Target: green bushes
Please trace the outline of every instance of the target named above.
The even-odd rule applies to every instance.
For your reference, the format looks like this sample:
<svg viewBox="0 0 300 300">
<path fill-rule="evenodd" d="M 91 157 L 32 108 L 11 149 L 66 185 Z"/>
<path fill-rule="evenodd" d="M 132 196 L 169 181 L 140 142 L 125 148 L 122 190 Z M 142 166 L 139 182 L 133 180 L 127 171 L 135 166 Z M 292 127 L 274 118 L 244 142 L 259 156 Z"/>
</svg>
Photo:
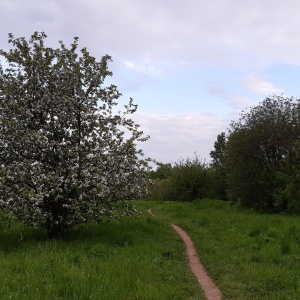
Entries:
<svg viewBox="0 0 300 300">
<path fill-rule="evenodd" d="M 152 181 L 149 187 L 149 198 L 152 200 L 167 200 L 172 199 L 173 195 L 172 196 L 172 191 L 169 178 L 165 178 L 161 179 L 157 178 L 153 180 Z"/>
<path fill-rule="evenodd" d="M 207 182 L 207 172 L 205 164 L 196 156 L 193 158 L 182 159 L 175 163 L 172 172 L 172 176 L 170 180 L 172 190 L 176 191 L 175 198 L 176 200 L 189 201 L 203 196 Z"/>
<path fill-rule="evenodd" d="M 210 167 L 196 155 L 192 158 L 180 159 L 173 166 L 170 164 L 160 164 L 157 170 L 151 174 L 153 180 L 149 188 L 150 196 L 148 197 L 152 200 L 167 200 L 190 201 L 201 198 L 215 198 L 219 195 L 220 187 L 218 189 L 219 179 L 217 172 Z"/>
<path fill-rule="evenodd" d="M 300 188 L 299 190 L 300 184 L 300 153 L 297 147 L 293 149 L 293 157 L 288 158 L 283 166 L 275 175 L 278 187 L 274 191 L 274 198 L 275 202 L 274 204 L 278 209 L 283 210 L 287 210 L 291 212 L 300 213 Z"/>
</svg>

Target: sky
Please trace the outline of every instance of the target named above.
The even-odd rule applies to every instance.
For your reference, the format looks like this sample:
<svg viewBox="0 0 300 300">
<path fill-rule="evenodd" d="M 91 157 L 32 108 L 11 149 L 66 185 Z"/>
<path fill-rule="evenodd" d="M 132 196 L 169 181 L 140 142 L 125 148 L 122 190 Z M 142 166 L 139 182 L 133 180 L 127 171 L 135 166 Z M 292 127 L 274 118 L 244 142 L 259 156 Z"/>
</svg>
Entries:
<svg viewBox="0 0 300 300">
<path fill-rule="evenodd" d="M 9 49 L 8 33 L 12 33 L 16 37 L 28 38 L 36 31 L 47 33 L 47 45 L 57 47 L 60 39 L 67 45 L 71 44 L 74 37 L 79 37 L 79 48 L 87 47 L 91 55 L 99 59 L 106 54 L 112 55 L 113 62 L 108 67 L 114 72 L 110 82 L 116 84 L 123 95 L 119 104 L 126 104 L 131 96 L 138 105 L 138 110 L 133 117 L 150 140 L 141 145 L 146 156 L 164 163 L 175 162 L 181 158 L 193 157 L 195 153 L 206 162 L 210 161 L 210 151 L 214 149 L 214 143 L 221 132 L 226 132 L 231 120 L 239 120 L 239 113 L 247 108 L 257 105 L 267 97 L 274 94 L 289 97 L 300 98 L 300 20 L 299 16 L 300 6 L 299 0 L 163 0 L 0 0 L 0 49 Z"/>
</svg>

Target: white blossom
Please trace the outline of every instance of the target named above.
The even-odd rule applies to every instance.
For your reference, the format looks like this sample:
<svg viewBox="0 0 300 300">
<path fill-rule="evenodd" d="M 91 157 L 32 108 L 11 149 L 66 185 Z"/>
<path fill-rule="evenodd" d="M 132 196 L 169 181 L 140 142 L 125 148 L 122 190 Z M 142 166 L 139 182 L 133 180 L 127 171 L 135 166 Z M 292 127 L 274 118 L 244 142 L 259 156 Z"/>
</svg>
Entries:
<svg viewBox="0 0 300 300">
<path fill-rule="evenodd" d="M 76 224 L 90 221 L 101 222 L 103 216 L 116 217 L 125 213 L 136 213 L 135 209 L 126 205 L 126 200 L 143 197 L 146 193 L 148 165 L 146 160 L 137 159 L 143 152 L 136 148 L 136 141 L 145 140 L 139 128 L 129 117 L 137 108 L 131 99 L 122 114 L 114 114 L 117 99 L 121 96 L 115 85 L 104 86 L 105 77 L 113 75 L 106 66 L 112 58 L 106 55 L 99 61 L 89 55 L 85 48 L 78 54 L 76 37 L 69 50 L 61 41 L 60 47 L 56 49 L 44 47 L 45 33 L 34 33 L 28 42 L 24 38 L 16 39 L 10 34 L 9 40 L 14 46 L 9 52 L 0 50 L 0 54 L 8 61 L 9 67 L 5 70 L 0 67 L 0 156 L 1 160 L 0 171 L 0 207 L 6 210 L 15 218 L 34 227 L 44 225 L 51 237 Z"/>
</svg>

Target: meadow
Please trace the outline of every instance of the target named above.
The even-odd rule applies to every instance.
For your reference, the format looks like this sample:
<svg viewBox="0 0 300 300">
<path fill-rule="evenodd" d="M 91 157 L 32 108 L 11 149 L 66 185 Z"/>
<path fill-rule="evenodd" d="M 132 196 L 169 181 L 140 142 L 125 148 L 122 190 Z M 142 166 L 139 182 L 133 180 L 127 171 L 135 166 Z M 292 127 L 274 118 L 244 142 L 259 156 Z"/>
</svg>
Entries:
<svg viewBox="0 0 300 300">
<path fill-rule="evenodd" d="M 177 238 L 169 224 L 157 220 L 149 216 L 144 209 L 139 218 L 127 218 L 122 222 L 112 222 L 102 225 L 89 224 L 80 226 L 74 229 L 62 240 L 48 240 L 43 232 L 31 230 L 20 225 L 14 225 L 11 229 L 1 225 L 0 232 L 0 299 L 50 299 L 115 300 L 126 299 L 162 299 L 179 299 L 204 299 L 196 281 L 190 273 L 186 261 L 184 246 L 179 238 Z"/>
<path fill-rule="evenodd" d="M 0 291 L 1 299 L 122 299 L 176 299 L 180 300 L 191 299 L 204 299 L 202 292 L 193 276 L 189 271 L 183 243 L 170 226 L 172 222 L 182 227 L 192 238 L 202 261 L 210 275 L 223 292 L 224 299 L 254 300 L 259 299 L 300 299 L 300 217 L 282 214 L 265 214 L 234 206 L 227 202 L 203 199 L 192 202 L 164 202 L 140 201 L 135 204 L 142 213 L 139 218 L 125 218 L 124 222 L 113 221 L 104 225 L 89 224 L 76 227 L 62 240 L 48 240 L 43 232 L 28 229 L 18 224 L 8 228 L 3 225 L 0 228 Z M 156 219 L 148 215 L 146 210 L 151 207 L 156 215 Z"/>
<path fill-rule="evenodd" d="M 224 299 L 241 300 L 270 299 L 275 300 L 300 299 L 300 217 L 291 215 L 258 213 L 252 210 L 236 207 L 224 201 L 200 200 L 189 203 L 171 202 L 153 203 L 153 210 L 157 217 L 175 223 L 188 232 L 194 242 L 201 260 L 208 272 L 223 292 Z"/>
</svg>

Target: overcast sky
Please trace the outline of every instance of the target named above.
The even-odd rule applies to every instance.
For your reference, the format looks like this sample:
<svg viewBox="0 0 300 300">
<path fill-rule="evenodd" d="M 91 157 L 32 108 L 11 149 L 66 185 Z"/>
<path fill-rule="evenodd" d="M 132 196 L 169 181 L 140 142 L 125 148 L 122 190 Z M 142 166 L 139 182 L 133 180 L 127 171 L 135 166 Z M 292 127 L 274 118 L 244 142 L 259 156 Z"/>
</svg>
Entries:
<svg viewBox="0 0 300 300">
<path fill-rule="evenodd" d="M 131 96 L 139 107 L 135 119 L 144 132 L 152 138 L 142 145 L 146 155 L 164 163 L 176 161 L 180 157 L 192 157 L 195 152 L 208 162 L 210 158 L 209 153 L 213 148 L 217 135 L 226 130 L 231 120 L 237 120 L 239 111 L 263 101 L 268 95 L 279 94 L 300 98 L 300 16 L 300 0 L 294 0 L 157 0 L 0 0 L 0 48 L 8 50 L 7 38 L 10 31 L 16 37 L 29 37 L 35 31 L 44 31 L 48 36 L 47 40 L 49 45 L 57 48 L 59 39 L 69 45 L 74 37 L 78 35 L 80 47 L 87 47 L 91 54 L 98 58 L 106 54 L 112 55 L 114 61 L 109 65 L 114 74 L 111 80 L 116 84 L 123 95 L 121 102 L 125 103 Z"/>
</svg>

